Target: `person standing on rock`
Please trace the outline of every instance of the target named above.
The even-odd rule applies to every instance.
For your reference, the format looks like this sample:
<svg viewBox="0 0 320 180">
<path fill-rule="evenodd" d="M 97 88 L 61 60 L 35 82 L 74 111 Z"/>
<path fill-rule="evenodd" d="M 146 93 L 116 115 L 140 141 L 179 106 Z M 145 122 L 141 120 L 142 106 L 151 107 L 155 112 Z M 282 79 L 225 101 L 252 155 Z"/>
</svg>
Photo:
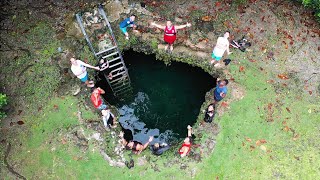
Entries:
<svg viewBox="0 0 320 180">
<path fill-rule="evenodd" d="M 91 96 L 91 100 L 95 108 L 100 109 L 98 110 L 102 110 L 107 109 L 107 105 L 105 105 L 103 100 L 101 96 L 101 94 L 105 94 L 105 91 L 99 87 L 97 88 L 95 88 L 92 93 Z"/>
<path fill-rule="evenodd" d="M 217 84 L 215 89 L 214 92 L 214 102 L 212 103 L 216 104 L 220 101 L 225 97 L 227 93 L 227 89 L 228 81 L 227 79 L 221 80 L 218 77 L 217 81 Z"/>
<path fill-rule="evenodd" d="M 219 37 L 216 44 L 214 48 L 211 56 L 212 56 L 211 64 L 216 64 L 213 66 L 217 67 L 222 65 L 219 62 L 221 59 L 225 51 L 226 51 L 228 55 L 232 53 L 229 50 L 229 41 L 228 39 L 230 35 L 230 32 L 228 31 L 226 31 L 223 37 Z"/>
<path fill-rule="evenodd" d="M 88 74 L 86 70 L 86 66 L 87 67 L 97 70 L 101 70 L 100 69 L 99 67 L 95 67 L 91 65 L 87 64 L 80 60 L 76 60 L 73 56 L 70 60 L 71 64 L 71 70 L 75 76 L 76 76 L 83 82 L 88 86 L 86 87 L 94 87 L 94 82 L 88 80 Z"/>
<path fill-rule="evenodd" d="M 127 18 L 120 23 L 120 29 L 125 36 L 126 39 L 129 40 L 129 35 L 127 31 L 127 27 L 129 27 L 136 28 L 136 24 L 135 26 L 134 21 L 136 16 L 132 14 L 129 18 Z"/>
<path fill-rule="evenodd" d="M 181 147 L 178 151 L 178 152 L 180 155 L 180 157 L 184 157 L 188 155 L 191 149 L 192 141 L 192 128 L 189 124 L 187 127 L 188 131 L 188 135 L 185 139 L 184 142 Z"/>
<path fill-rule="evenodd" d="M 173 49 L 173 44 L 176 39 L 176 30 L 182 29 L 188 27 L 192 26 L 190 25 L 192 24 L 188 23 L 184 25 L 174 26 L 171 21 L 167 21 L 166 24 L 166 26 L 156 24 L 155 22 L 152 22 L 151 25 L 164 30 L 164 41 L 167 43 L 165 47 L 165 51 L 167 51 L 169 44 L 170 46 L 170 50 L 172 53 Z"/>
</svg>

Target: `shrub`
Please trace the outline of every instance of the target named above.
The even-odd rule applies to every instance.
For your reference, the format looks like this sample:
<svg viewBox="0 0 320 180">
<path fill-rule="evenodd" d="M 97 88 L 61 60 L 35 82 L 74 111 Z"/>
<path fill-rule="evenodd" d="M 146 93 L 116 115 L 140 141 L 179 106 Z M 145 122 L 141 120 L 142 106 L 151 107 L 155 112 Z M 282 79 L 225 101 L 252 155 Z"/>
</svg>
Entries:
<svg viewBox="0 0 320 180">
<path fill-rule="evenodd" d="M 0 119 L 5 117 L 5 113 L 3 112 L 1 111 L 3 110 L 1 110 L 3 106 L 5 106 L 7 103 L 7 98 L 5 94 L 0 93 Z"/>
</svg>

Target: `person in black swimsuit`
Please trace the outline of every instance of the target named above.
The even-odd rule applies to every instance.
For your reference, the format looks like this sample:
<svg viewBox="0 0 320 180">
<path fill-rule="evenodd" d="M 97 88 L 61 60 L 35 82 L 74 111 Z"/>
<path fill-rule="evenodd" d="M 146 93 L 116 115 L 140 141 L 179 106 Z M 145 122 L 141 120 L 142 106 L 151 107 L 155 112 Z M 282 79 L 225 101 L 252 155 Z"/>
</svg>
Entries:
<svg viewBox="0 0 320 180">
<path fill-rule="evenodd" d="M 100 71 L 106 74 L 108 74 L 108 79 L 111 80 L 112 80 L 113 77 L 111 71 L 109 67 L 109 62 L 103 59 L 102 58 L 99 62 L 99 65 Z"/>
</svg>

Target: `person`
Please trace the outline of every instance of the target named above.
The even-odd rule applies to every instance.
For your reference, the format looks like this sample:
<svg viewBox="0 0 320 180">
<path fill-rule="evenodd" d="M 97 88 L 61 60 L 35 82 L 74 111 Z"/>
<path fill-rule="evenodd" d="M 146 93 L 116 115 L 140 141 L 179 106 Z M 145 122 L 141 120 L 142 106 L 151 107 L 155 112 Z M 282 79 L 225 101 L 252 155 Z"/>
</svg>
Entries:
<svg viewBox="0 0 320 180">
<path fill-rule="evenodd" d="M 170 50 L 172 53 L 173 49 L 173 44 L 176 39 L 176 30 L 182 29 L 188 27 L 192 26 L 190 25 L 192 24 L 188 23 L 184 25 L 174 26 L 171 21 L 167 21 L 166 24 L 166 26 L 155 24 L 157 23 L 153 22 L 150 24 L 156 27 L 164 30 L 164 41 L 167 43 L 165 47 L 165 51 L 167 51 L 169 44 L 170 46 Z"/>
<path fill-rule="evenodd" d="M 105 109 L 101 111 L 102 115 L 103 125 L 104 123 L 105 128 L 115 128 L 116 126 L 116 118 L 112 112 L 111 113 L 110 109 Z"/>
<path fill-rule="evenodd" d="M 214 64 L 215 67 L 217 67 L 221 64 L 219 62 L 223 55 L 225 51 L 226 51 L 228 55 L 232 53 L 229 50 L 229 41 L 228 39 L 230 35 L 230 32 L 228 31 L 226 31 L 223 37 L 219 37 L 216 44 L 214 48 L 211 56 L 212 56 L 211 64 Z"/>
<path fill-rule="evenodd" d="M 212 122 L 215 115 L 215 104 L 211 104 L 207 107 L 204 119 L 204 121 L 210 123 Z"/>
<path fill-rule="evenodd" d="M 99 61 L 99 65 L 100 71 L 101 71 L 106 74 L 108 74 L 107 76 L 109 80 L 112 80 L 113 78 L 111 71 L 109 67 L 109 62 L 106 60 L 102 59 Z"/>
<path fill-rule="evenodd" d="M 91 96 L 91 100 L 95 108 L 100 109 L 98 110 L 103 110 L 107 108 L 107 105 L 105 105 L 103 99 L 101 98 L 101 94 L 105 94 L 105 91 L 99 87 L 97 88 L 95 88 L 92 93 Z"/>
<path fill-rule="evenodd" d="M 153 136 L 150 136 L 148 141 L 143 145 L 143 144 L 137 141 L 130 140 L 128 141 L 124 138 L 124 134 L 122 131 L 119 136 L 121 138 L 122 142 L 125 146 L 126 149 L 129 150 L 133 150 L 131 151 L 135 154 L 139 154 L 145 149 L 146 149 L 150 142 L 152 142 L 153 138 Z"/>
<path fill-rule="evenodd" d="M 75 76 L 76 76 L 83 82 L 88 86 L 86 87 L 94 87 L 94 82 L 88 80 L 88 74 L 86 70 L 86 66 L 87 67 L 97 70 L 101 70 L 100 69 L 99 67 L 95 67 L 85 63 L 83 61 L 79 60 L 76 60 L 73 56 L 71 59 L 70 57 L 71 66 L 71 70 Z"/>
<path fill-rule="evenodd" d="M 192 139 L 192 128 L 189 124 L 187 127 L 188 131 L 188 135 L 184 140 L 184 142 L 181 147 L 178 151 L 178 152 L 180 155 L 180 157 L 184 157 L 188 155 L 191 149 Z"/>
<path fill-rule="evenodd" d="M 170 146 L 165 143 L 159 144 L 160 143 L 156 143 L 152 145 L 151 144 L 150 148 L 153 154 L 156 155 L 160 155 L 164 153 L 164 152 L 170 148 Z"/>
<path fill-rule="evenodd" d="M 129 18 L 124 19 L 120 24 L 120 29 L 123 33 L 124 34 L 126 39 L 129 40 L 129 35 L 127 31 L 127 27 L 137 28 L 136 27 L 136 25 L 134 23 L 136 17 L 133 13 Z"/>
<path fill-rule="evenodd" d="M 216 104 L 220 101 L 225 97 L 227 93 L 227 89 L 228 81 L 227 79 L 221 80 L 218 78 L 217 80 L 217 84 L 215 89 L 214 92 L 214 104 Z"/>
</svg>

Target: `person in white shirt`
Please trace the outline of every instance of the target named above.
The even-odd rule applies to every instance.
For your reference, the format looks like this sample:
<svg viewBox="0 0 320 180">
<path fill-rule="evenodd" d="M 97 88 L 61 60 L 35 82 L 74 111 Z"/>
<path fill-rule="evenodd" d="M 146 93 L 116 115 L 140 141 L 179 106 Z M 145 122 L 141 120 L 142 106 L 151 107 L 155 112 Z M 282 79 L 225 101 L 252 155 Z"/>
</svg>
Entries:
<svg viewBox="0 0 320 180">
<path fill-rule="evenodd" d="M 229 51 L 229 41 L 228 39 L 230 35 L 230 32 L 228 31 L 226 31 L 223 37 L 219 37 L 216 44 L 214 48 L 211 56 L 212 56 L 211 64 L 215 64 L 214 66 L 216 67 L 220 65 L 219 61 L 220 61 L 225 51 L 227 51 L 228 56 L 230 54 L 232 53 Z"/>
<path fill-rule="evenodd" d="M 86 70 L 86 67 L 92 68 L 93 69 L 100 70 L 100 68 L 98 66 L 96 67 L 90 65 L 83 62 L 84 61 L 78 60 L 76 60 L 73 56 L 70 60 L 71 64 L 71 70 L 75 76 L 76 76 L 83 82 L 88 86 L 86 87 L 94 87 L 94 82 L 88 80 L 88 74 Z"/>
</svg>

